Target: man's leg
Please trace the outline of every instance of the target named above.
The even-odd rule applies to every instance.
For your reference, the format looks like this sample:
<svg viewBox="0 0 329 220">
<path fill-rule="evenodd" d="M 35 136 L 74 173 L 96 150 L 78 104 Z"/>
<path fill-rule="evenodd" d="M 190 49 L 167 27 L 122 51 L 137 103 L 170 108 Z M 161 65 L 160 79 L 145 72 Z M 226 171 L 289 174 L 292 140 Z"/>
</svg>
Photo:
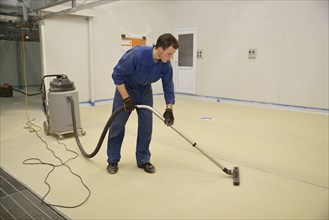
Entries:
<svg viewBox="0 0 329 220">
<path fill-rule="evenodd" d="M 141 165 L 145 163 L 150 162 L 151 152 L 150 154 L 149 146 L 151 141 L 152 131 L 153 118 L 152 117 L 152 112 L 146 109 L 139 109 L 137 110 L 138 114 L 138 133 L 137 142 L 136 153 L 137 165 Z"/>
<path fill-rule="evenodd" d="M 150 152 L 149 147 L 151 140 L 152 135 L 153 117 L 152 112 L 146 109 L 137 109 L 138 117 L 138 133 L 136 151 L 136 155 L 137 163 L 138 167 L 143 168 L 146 172 L 150 173 L 154 173 L 155 172 L 155 168 L 154 167 L 150 162 L 151 153 Z M 153 107 L 153 96 L 152 89 L 150 86 L 148 89 L 144 91 L 142 98 L 140 101 L 141 104 L 146 105 Z"/>
<path fill-rule="evenodd" d="M 109 131 L 108 140 L 108 146 L 107 151 L 108 159 L 108 163 L 118 163 L 120 160 L 121 156 L 120 151 L 121 153 L 121 147 L 125 133 L 125 126 L 131 112 L 127 112 L 123 111 L 115 117 L 111 124 Z M 113 112 L 118 108 L 122 106 L 123 102 L 121 96 L 117 90 L 116 90 L 114 99 L 113 104 Z"/>
</svg>

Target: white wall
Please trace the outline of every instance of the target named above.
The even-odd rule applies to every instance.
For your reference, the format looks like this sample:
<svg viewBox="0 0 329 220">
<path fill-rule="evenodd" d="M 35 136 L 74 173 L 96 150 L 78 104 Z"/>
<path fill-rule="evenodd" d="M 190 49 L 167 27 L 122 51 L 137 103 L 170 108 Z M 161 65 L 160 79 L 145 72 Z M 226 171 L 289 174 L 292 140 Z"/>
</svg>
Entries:
<svg viewBox="0 0 329 220">
<path fill-rule="evenodd" d="M 203 50 L 204 58 L 197 61 L 197 94 L 201 95 L 284 104 L 322 108 L 328 108 L 328 1 L 217 1 L 175 1 L 175 22 L 173 28 L 195 26 L 198 30 L 198 48 Z M 256 60 L 248 60 L 248 48 L 257 48 L 258 56 Z"/>
<path fill-rule="evenodd" d="M 159 35 L 166 32 L 171 32 L 171 2 L 163 1 L 158 2 L 148 1 L 120 1 L 98 7 L 96 7 L 96 15 L 93 19 L 94 49 L 94 59 L 95 81 L 97 87 L 95 91 L 96 100 L 113 98 L 115 88 L 111 76 L 113 69 L 124 52 L 121 45 L 121 34 L 124 34 L 129 37 L 141 37 L 145 36 L 147 45 L 155 44 L 158 36 Z M 153 86 L 154 93 L 161 93 L 162 89 L 159 83 L 158 83 Z"/>
<path fill-rule="evenodd" d="M 115 87 L 111 77 L 112 71 L 123 53 L 121 35 L 125 34 L 129 37 L 147 37 L 147 45 L 152 45 L 160 34 L 171 31 L 170 11 L 171 3 L 166 1 L 155 3 L 148 1 L 143 2 L 125 1 L 120 1 L 97 7 L 94 9 L 95 15 L 91 20 L 91 25 L 89 27 L 87 17 L 71 16 L 59 17 L 45 20 L 42 26 L 44 34 L 42 39 L 44 47 L 44 70 L 45 74 L 65 73 L 74 82 L 79 92 L 79 98 L 81 102 L 96 100 L 96 101 L 113 98 Z M 159 83 L 153 86 L 155 93 L 161 93 L 162 89 Z M 90 77 L 93 77 L 93 86 L 90 85 Z M 89 31 L 93 42 L 89 43 Z M 92 74 L 90 68 L 90 58 L 92 63 Z M 94 97 L 91 97 L 91 92 L 92 86 Z M 92 46 L 90 52 L 89 48 L 90 43 Z"/>
<path fill-rule="evenodd" d="M 42 43 L 44 54 L 43 58 L 45 63 L 44 72 L 45 75 L 52 74 L 66 74 L 75 84 L 79 91 L 79 98 L 81 102 L 89 101 L 89 81 L 88 79 L 89 73 L 88 33 L 87 18 L 74 16 L 66 16 L 64 17 L 59 17 L 55 19 L 46 19 L 41 26 L 44 33 L 42 37 Z"/>
<path fill-rule="evenodd" d="M 141 36 L 147 34 L 147 44 L 155 43 L 158 36 L 165 32 L 173 32 L 175 28 L 197 27 L 197 42 L 198 48 L 203 50 L 204 58 L 197 61 L 197 95 L 219 97 L 321 108 L 328 108 L 328 1 L 119 1 L 95 8 L 95 16 L 92 20 L 92 30 L 88 29 L 88 22 L 85 20 L 62 18 L 47 20 L 46 29 L 47 72 L 64 72 L 74 75 L 73 79 L 81 92 L 85 90 L 82 101 L 90 100 L 90 95 L 87 90 L 89 81 L 87 60 L 90 53 L 83 42 L 88 41 L 88 31 L 92 31 L 92 45 L 95 93 L 95 100 L 112 99 L 115 88 L 111 78 L 112 70 L 122 55 L 121 40 L 121 34 Z M 248 60 L 248 48 L 257 48 L 258 56 L 256 60 Z M 157 83 L 153 86 L 155 94 L 162 92 L 161 84 Z M 61 37 L 55 39 L 53 33 Z"/>
</svg>

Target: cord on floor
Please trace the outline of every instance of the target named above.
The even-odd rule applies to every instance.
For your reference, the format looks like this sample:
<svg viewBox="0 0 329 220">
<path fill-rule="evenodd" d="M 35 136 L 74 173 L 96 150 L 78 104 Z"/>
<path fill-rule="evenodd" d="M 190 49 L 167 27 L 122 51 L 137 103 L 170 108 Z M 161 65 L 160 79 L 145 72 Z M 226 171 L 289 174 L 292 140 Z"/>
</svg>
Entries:
<svg viewBox="0 0 329 220">
<path fill-rule="evenodd" d="M 33 123 L 30 121 L 25 124 L 29 127 L 27 127 L 30 133 L 34 133 L 45 145 L 47 150 L 48 150 L 52 153 L 54 157 L 60 161 L 58 165 L 42 161 L 40 158 L 29 158 L 23 161 L 23 164 L 30 165 L 46 165 L 52 167 L 52 168 L 47 174 L 43 182 L 47 185 L 48 189 L 47 193 L 43 196 L 42 201 L 42 203 L 52 206 L 62 208 L 76 208 L 86 203 L 86 202 L 89 198 L 91 194 L 91 190 L 89 188 L 84 182 L 81 176 L 73 172 L 70 166 L 66 164 L 71 160 L 75 159 L 78 157 L 78 153 L 72 150 L 68 149 L 65 143 L 61 142 L 57 139 L 57 143 L 62 145 L 64 146 L 66 151 L 74 154 L 74 156 L 69 158 L 64 162 L 61 158 L 56 155 L 54 151 L 50 148 L 49 147 L 48 143 L 37 133 L 39 132 L 32 127 Z M 83 186 L 85 187 L 88 192 L 88 194 L 84 200 L 80 203 L 76 205 L 72 205 L 70 206 L 58 204 L 49 203 L 45 202 L 46 196 L 50 193 L 51 189 L 51 185 L 47 181 L 52 172 L 57 168 L 65 166 L 68 170 L 69 168 L 70 173 L 78 178 Z"/>
</svg>

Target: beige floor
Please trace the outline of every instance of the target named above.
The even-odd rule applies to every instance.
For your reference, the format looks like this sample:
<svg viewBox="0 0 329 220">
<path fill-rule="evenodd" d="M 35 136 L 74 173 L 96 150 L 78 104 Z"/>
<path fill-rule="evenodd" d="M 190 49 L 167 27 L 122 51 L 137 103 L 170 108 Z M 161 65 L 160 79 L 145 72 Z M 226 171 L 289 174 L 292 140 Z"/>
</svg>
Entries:
<svg viewBox="0 0 329 220">
<path fill-rule="evenodd" d="M 328 219 L 328 114 L 320 114 L 242 105 L 188 97 L 178 96 L 175 108 L 175 125 L 221 163 L 229 168 L 240 166 L 241 186 L 234 186 L 231 178 L 226 176 L 223 172 L 204 156 L 197 151 L 171 129 L 164 126 L 162 121 L 154 117 L 154 132 L 151 146 L 153 163 L 157 169 L 157 173 L 152 175 L 146 173 L 136 167 L 134 152 L 136 137 L 136 118 L 135 113 L 128 122 L 119 171 L 116 175 L 109 175 L 106 170 L 106 140 L 98 155 L 91 159 L 85 159 L 80 153 L 78 158 L 67 163 L 75 173 L 79 174 L 91 191 L 91 195 L 85 204 L 77 208 L 58 208 L 72 219 Z M 24 97 L 14 92 L 14 98 L 1 98 L 1 166 L 41 196 L 48 192 L 44 180 L 51 167 L 43 165 L 24 165 L 23 160 L 30 158 L 39 158 L 45 162 L 59 164 L 57 160 L 35 134 L 24 128 L 27 120 Z M 62 166 L 55 169 L 48 179 L 52 190 L 45 200 L 50 203 L 71 206 L 81 203 L 89 194 L 77 177 L 73 176 L 66 167 Z M 90 153 L 94 148 L 111 110 L 111 104 L 104 104 L 93 107 L 81 106 L 81 118 L 83 129 L 88 133 L 79 139 Z M 39 97 L 29 97 L 27 113 L 30 119 L 35 119 L 34 124 L 41 126 L 45 118 L 41 110 Z M 41 132 L 39 134 L 63 161 L 75 155 L 65 150 L 64 146 L 57 143 L 56 139 Z M 78 151 L 74 138 L 70 137 L 62 141 L 71 150 Z M 156 97 L 154 108 L 162 112 L 164 105 L 162 97 Z M 202 117 L 211 117 L 213 120 L 201 120 Z"/>
</svg>

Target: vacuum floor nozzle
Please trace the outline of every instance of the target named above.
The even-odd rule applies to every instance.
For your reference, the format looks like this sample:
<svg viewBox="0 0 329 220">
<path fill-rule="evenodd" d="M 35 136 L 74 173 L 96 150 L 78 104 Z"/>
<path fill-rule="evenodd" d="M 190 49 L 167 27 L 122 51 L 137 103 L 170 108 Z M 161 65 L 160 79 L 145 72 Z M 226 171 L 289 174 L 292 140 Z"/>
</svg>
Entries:
<svg viewBox="0 0 329 220">
<path fill-rule="evenodd" d="M 233 170 L 233 175 L 232 173 L 233 177 L 233 183 L 236 187 L 237 186 L 240 184 L 240 180 L 239 167 L 234 167 Z"/>
</svg>

